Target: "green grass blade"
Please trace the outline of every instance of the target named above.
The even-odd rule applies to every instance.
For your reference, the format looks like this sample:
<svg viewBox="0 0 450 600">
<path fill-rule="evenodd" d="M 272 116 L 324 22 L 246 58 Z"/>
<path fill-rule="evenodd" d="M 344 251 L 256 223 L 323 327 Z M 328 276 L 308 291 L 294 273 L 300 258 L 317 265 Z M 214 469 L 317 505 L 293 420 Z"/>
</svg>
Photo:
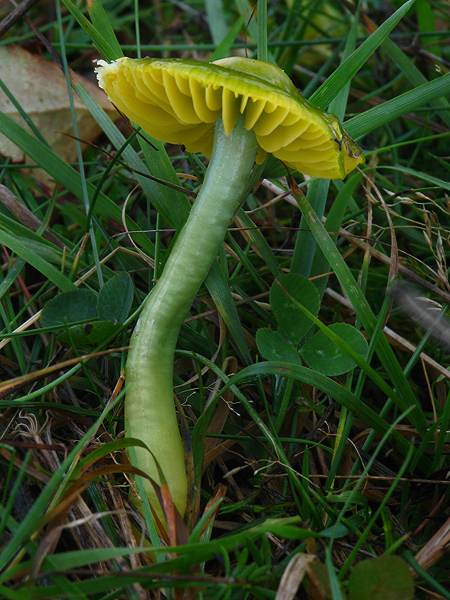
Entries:
<svg viewBox="0 0 450 600">
<path fill-rule="evenodd" d="M 93 42 L 99 51 L 104 56 L 107 61 L 111 61 L 124 55 L 119 47 L 120 54 L 116 54 L 116 48 L 111 46 L 109 42 L 105 39 L 97 29 L 70 0 L 62 0 L 62 2 L 67 9 Z"/>
<path fill-rule="evenodd" d="M 234 0 L 236 6 L 241 16 L 245 16 L 248 26 L 248 32 L 251 38 L 256 42 L 258 38 L 258 30 L 255 18 L 250 19 L 252 12 L 253 7 L 248 0 Z"/>
<path fill-rule="evenodd" d="M 435 19 L 435 14 L 433 11 L 433 3 L 428 0 L 417 0 L 415 8 L 418 24 L 418 30 L 422 32 L 436 32 Z M 441 47 L 437 44 L 440 40 L 438 35 L 434 36 L 429 36 L 426 41 L 429 45 L 433 44 L 433 53 L 440 58 L 441 54 Z"/>
<path fill-rule="evenodd" d="M 222 0 L 205 0 L 205 8 L 212 39 L 218 50 L 221 45 L 229 34 L 227 24 L 226 14 Z M 225 57 L 226 53 L 212 58 L 212 60 L 216 60 Z M 238 29 L 232 37 L 231 46 L 240 28 L 240 25 Z M 241 22 L 243 20 L 241 15 Z"/>
<path fill-rule="evenodd" d="M 383 435 L 388 432 L 390 428 L 389 424 L 372 409 L 365 404 L 351 392 L 332 379 L 306 367 L 282 362 L 268 361 L 247 367 L 233 377 L 229 381 L 221 390 L 221 395 L 233 384 L 236 388 L 240 384 L 254 380 L 259 377 L 266 377 L 270 375 L 278 375 L 290 377 L 319 389 L 362 419 L 379 434 Z M 407 454 L 411 443 L 395 432 L 396 443 L 403 453 Z M 428 459 L 423 459 L 422 464 L 429 464 Z M 264 429 L 268 428 L 264 424 Z"/>
<path fill-rule="evenodd" d="M 295 245 L 294 253 L 290 269 L 290 273 L 298 273 L 306 277 L 310 276 L 311 269 L 315 252 L 316 244 L 314 237 L 311 232 L 304 216 L 302 215 Z M 314 207 L 316 214 L 323 215 L 328 195 L 330 180 L 326 179 L 315 179 L 309 185 L 307 195 L 309 204 Z"/>
<path fill-rule="evenodd" d="M 410 82 L 416 88 L 424 84 L 429 83 L 427 79 L 405 53 L 390 38 L 386 38 L 382 45 L 384 47 L 391 58 L 397 65 Z M 434 104 L 441 119 L 445 122 L 447 126 L 450 126 L 450 114 L 449 110 L 450 104 L 446 98 L 434 98 Z"/>
<path fill-rule="evenodd" d="M 245 21 L 245 15 L 240 15 L 230 30 L 224 35 L 217 47 L 214 51 L 209 59 L 209 63 L 229 56 L 231 48 L 237 37 Z M 208 4 L 213 3 L 211 2 L 218 3 L 217 2 L 221 3 L 221 0 L 209 0 L 206 5 L 208 8 Z M 212 31 L 214 41 L 214 32 Z M 211 27 L 211 20 L 209 20 L 210 25 Z M 222 24 L 226 21 L 222 20 Z"/>
<path fill-rule="evenodd" d="M 326 231 L 337 241 L 338 237 L 337 234 L 342 224 L 349 202 L 356 187 L 358 186 L 362 176 L 359 172 L 348 177 L 341 189 L 338 193 L 328 213 L 325 224 Z M 329 263 L 325 255 L 318 245 L 316 250 L 310 272 L 310 276 L 314 277 L 325 274 L 329 269 Z M 324 294 L 328 281 L 328 277 L 323 276 L 318 279 L 314 279 L 314 282 L 319 291 L 320 297 Z"/>
<path fill-rule="evenodd" d="M 0 113 L 0 131 L 28 155 L 33 160 L 57 181 L 61 183 L 67 190 L 73 194 L 83 203 L 83 192 L 79 173 L 56 154 L 29 133 L 4 113 Z M 101 192 L 98 196 L 97 205 L 97 212 L 108 218 L 121 222 L 122 218 L 122 210 L 105 195 Z M 146 235 L 137 233 L 135 239 L 148 254 L 154 250 Z M 87 181 L 87 190 L 90 200 L 96 192 L 96 187 L 91 183 Z M 135 232 L 141 229 L 131 219 L 127 218 L 127 227 Z"/>
<path fill-rule="evenodd" d="M 114 55 L 113 58 L 118 58 L 123 56 L 122 50 L 115 33 L 102 4 L 100 0 L 86 0 L 86 6 L 93 25 L 101 38 L 106 42 Z"/>
<path fill-rule="evenodd" d="M 305 217 L 318 244 L 327 257 L 341 284 L 348 296 L 358 317 L 370 338 L 376 328 L 377 320 L 360 288 L 357 284 L 349 268 L 307 200 L 305 196 L 298 196 L 297 200 L 302 213 Z M 404 374 L 385 336 L 380 336 L 377 353 L 382 363 L 402 401 L 401 409 L 404 413 L 412 406 L 416 406 L 409 415 L 410 420 L 423 436 L 428 428 L 428 421 L 412 390 L 410 383 Z"/>
<path fill-rule="evenodd" d="M 82 450 L 85 443 L 116 405 L 123 395 L 119 395 L 116 400 L 110 404 L 100 416 L 94 425 L 90 427 L 84 436 L 75 446 L 61 465 L 53 475 L 20 524 L 18 528 L 4 547 L 0 556 L 0 570 L 4 569 L 20 549 L 25 541 L 29 540 L 35 530 L 40 518 L 44 514 L 51 499 L 67 473 L 69 473 L 74 460 Z M 5 571 L 2 577 L 0 574 L 0 583 L 4 581 Z"/>
<path fill-rule="evenodd" d="M 5 231 L 0 230 L 0 244 L 3 244 L 14 252 L 28 263 L 38 270 L 43 276 L 47 278 L 62 291 L 69 291 L 77 289 L 74 283 L 47 261 L 42 256 L 35 244 L 30 246 L 27 239 L 16 236 L 12 236 Z"/>
<path fill-rule="evenodd" d="M 142 175 L 136 174 L 137 179 L 147 197 L 170 226 L 177 227 L 183 223 L 190 208 L 190 203 L 185 195 L 153 181 Z M 154 141 L 156 150 L 152 151 L 148 146 L 146 142 L 142 142 L 146 157 L 149 164 L 149 169 L 131 146 L 127 146 L 123 152 L 123 156 L 128 166 L 142 173 L 147 173 L 159 178 L 179 185 L 179 181 L 162 143 Z M 82 85 L 75 81 L 74 88 L 94 118 L 117 150 L 123 147 L 125 139 L 114 123 Z M 133 228 L 138 227 L 134 224 Z"/>
<path fill-rule="evenodd" d="M 266 239 L 258 228 L 256 228 L 254 223 L 242 208 L 238 214 L 238 218 L 244 228 L 247 228 L 246 234 L 254 245 L 257 251 L 262 257 L 265 263 L 275 278 L 281 274 L 281 268 L 269 244 Z"/>
<path fill-rule="evenodd" d="M 221 270 L 219 264 L 215 260 L 205 282 L 214 302 L 235 341 L 236 347 L 247 363 L 252 363 L 251 357 L 233 297 L 232 298 L 229 280 L 225 276 Z"/>
<path fill-rule="evenodd" d="M 318 247 L 304 216 L 302 215 L 291 268 L 291 272 L 302 274 L 306 277 L 310 277 L 313 262 L 318 255 L 322 255 L 322 251 Z M 320 179 L 310 183 L 307 195 L 308 200 L 320 219 L 323 216 L 328 195 L 330 181 L 325 179 Z M 350 87 L 350 80 L 346 85 L 339 91 L 330 104 L 330 110 L 334 113 L 342 120 L 344 116 Z M 343 56 L 343 63 L 347 58 L 353 51 L 355 47 L 358 22 L 357 16 L 353 21 L 345 46 Z"/>
<path fill-rule="evenodd" d="M 251 362 L 250 355 L 228 282 L 215 262 L 205 283 L 229 329 L 240 351 L 247 362 Z M 164 187 L 164 195 L 162 191 L 162 186 L 143 177 L 137 176 L 145 193 L 158 211 L 171 226 L 178 227 L 184 222 L 190 208 L 190 204 L 186 196 L 170 188 Z M 155 146 L 154 150 L 145 142 L 141 143 L 145 156 L 153 174 L 162 179 L 178 184 L 178 179 L 162 143 L 152 140 Z M 123 145 L 124 139 L 110 119 L 85 90 L 77 87 L 76 90 L 87 106 L 94 117 L 104 130 L 114 145 L 119 148 Z M 123 154 L 129 165 L 141 171 L 145 170 L 145 166 L 131 147 L 127 147 Z"/>
<path fill-rule="evenodd" d="M 268 58 L 267 37 L 267 0 L 257 0 L 257 28 L 258 32 L 257 43 L 257 56 L 258 60 L 262 61 L 267 62 Z"/>
<path fill-rule="evenodd" d="M 370 132 L 379 127 L 384 125 L 409 112 L 411 112 L 434 100 L 450 95 L 450 73 L 442 76 L 437 79 L 417 87 L 360 114 L 346 121 L 344 127 L 348 134 L 352 137 L 357 138 Z"/>
<path fill-rule="evenodd" d="M 377 29 L 360 47 L 329 76 L 326 81 L 309 99 L 314 104 L 325 111 L 329 105 L 343 87 L 349 82 L 371 55 L 375 51 L 412 6 L 415 0 L 408 0 Z"/>
</svg>

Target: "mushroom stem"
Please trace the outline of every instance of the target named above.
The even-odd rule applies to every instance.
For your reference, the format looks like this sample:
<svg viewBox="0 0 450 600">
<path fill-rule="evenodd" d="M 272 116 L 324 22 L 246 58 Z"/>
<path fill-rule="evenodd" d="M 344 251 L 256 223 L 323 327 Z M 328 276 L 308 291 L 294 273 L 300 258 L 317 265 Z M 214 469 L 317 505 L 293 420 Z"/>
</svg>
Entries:
<svg viewBox="0 0 450 600">
<path fill-rule="evenodd" d="M 126 368 L 126 386 L 125 414 L 129 436 L 144 441 L 157 460 L 166 480 L 175 504 L 181 515 L 185 512 L 187 497 L 187 485 L 183 446 L 178 426 L 173 396 L 173 364 L 175 348 L 181 326 L 200 286 L 208 274 L 231 220 L 245 199 L 245 194 L 254 165 L 258 145 L 254 133 L 245 129 L 242 114 L 230 135 L 226 136 L 221 118 L 216 124 L 213 150 L 203 185 L 192 207 L 189 217 L 175 243 L 159 280 L 147 298 L 131 339 Z M 136 447 L 138 467 L 159 483 L 160 479 L 152 454 L 142 448 Z M 146 491 L 150 502 L 158 515 L 163 516 L 153 488 L 146 480 Z"/>
</svg>

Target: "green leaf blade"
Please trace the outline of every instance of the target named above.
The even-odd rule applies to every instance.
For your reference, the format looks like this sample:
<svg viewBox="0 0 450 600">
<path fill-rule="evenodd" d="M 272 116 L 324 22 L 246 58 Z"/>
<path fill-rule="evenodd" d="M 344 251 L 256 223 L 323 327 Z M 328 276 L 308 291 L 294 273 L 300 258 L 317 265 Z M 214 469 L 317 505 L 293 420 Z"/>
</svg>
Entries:
<svg viewBox="0 0 450 600">
<path fill-rule="evenodd" d="M 124 322 L 128 316 L 132 304 L 133 296 L 133 286 L 131 278 L 128 273 L 119 273 L 105 283 L 100 292 L 97 302 L 98 317 L 100 321 L 116 321 L 120 323 Z"/>
<path fill-rule="evenodd" d="M 307 278 L 295 273 L 296 274 L 283 274 L 275 281 L 271 288 L 270 295 L 270 302 L 273 312 L 282 331 L 287 338 L 296 346 L 301 341 L 313 325 L 311 321 L 295 304 L 292 299 L 296 301 L 306 308 L 315 316 L 319 314 L 320 302 L 319 295 L 315 286 Z"/>
<path fill-rule="evenodd" d="M 83 289 L 76 290 L 63 293 L 50 300 L 44 307 L 41 314 L 41 322 L 44 327 L 63 327 L 68 324 L 91 320 L 97 320 L 97 297 L 91 291 Z"/>
</svg>

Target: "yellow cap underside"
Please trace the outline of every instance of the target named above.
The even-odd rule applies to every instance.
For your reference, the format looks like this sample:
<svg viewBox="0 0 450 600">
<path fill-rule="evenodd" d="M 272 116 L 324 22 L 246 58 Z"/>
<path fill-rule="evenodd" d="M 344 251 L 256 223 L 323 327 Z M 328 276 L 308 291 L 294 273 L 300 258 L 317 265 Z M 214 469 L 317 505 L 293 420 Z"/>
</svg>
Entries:
<svg viewBox="0 0 450 600">
<path fill-rule="evenodd" d="M 260 85 L 230 76 L 224 83 L 223 78 L 206 73 L 189 65 L 182 70 L 180 64 L 160 61 L 122 59 L 116 62 L 97 69 L 100 84 L 116 107 L 153 137 L 161 141 L 183 145 L 191 152 L 201 152 L 210 157 L 212 150 L 215 121 L 221 117 L 228 136 L 234 127 L 240 114 L 245 114 L 245 128 L 254 130 L 261 150 L 256 160 L 261 163 L 268 152 L 298 171 L 313 176 L 332 178 L 344 178 L 361 160 L 350 157 L 333 139 L 342 140 L 342 132 L 333 128 L 321 115 L 319 111 L 313 110 L 300 98 L 300 102 L 290 94 L 272 89 L 273 86 Z M 345 157 L 340 156 L 344 151 Z"/>
</svg>

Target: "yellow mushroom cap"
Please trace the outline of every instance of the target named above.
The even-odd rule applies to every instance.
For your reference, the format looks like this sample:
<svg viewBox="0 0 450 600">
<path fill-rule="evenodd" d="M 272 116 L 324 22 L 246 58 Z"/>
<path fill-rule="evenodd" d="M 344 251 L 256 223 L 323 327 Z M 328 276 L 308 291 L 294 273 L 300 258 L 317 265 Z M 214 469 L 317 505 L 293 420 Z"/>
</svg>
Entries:
<svg viewBox="0 0 450 600">
<path fill-rule="evenodd" d="M 260 148 L 256 162 L 262 163 L 267 153 L 271 153 L 290 167 L 309 176 L 336 179 L 343 178 L 365 160 L 360 149 L 346 134 L 336 116 L 323 112 L 303 98 L 283 71 L 272 64 L 240 57 L 233 57 L 210 63 L 178 59 L 137 59 L 121 58 L 109 64 L 99 60 L 96 71 L 100 87 L 104 89 L 114 105 L 132 121 L 157 140 L 184 145 L 189 152 L 201 152 L 209 157 L 212 151 L 215 121 L 222 118 L 226 135 L 230 134 L 240 114 L 244 114 L 246 130 L 253 129 Z"/>
</svg>

